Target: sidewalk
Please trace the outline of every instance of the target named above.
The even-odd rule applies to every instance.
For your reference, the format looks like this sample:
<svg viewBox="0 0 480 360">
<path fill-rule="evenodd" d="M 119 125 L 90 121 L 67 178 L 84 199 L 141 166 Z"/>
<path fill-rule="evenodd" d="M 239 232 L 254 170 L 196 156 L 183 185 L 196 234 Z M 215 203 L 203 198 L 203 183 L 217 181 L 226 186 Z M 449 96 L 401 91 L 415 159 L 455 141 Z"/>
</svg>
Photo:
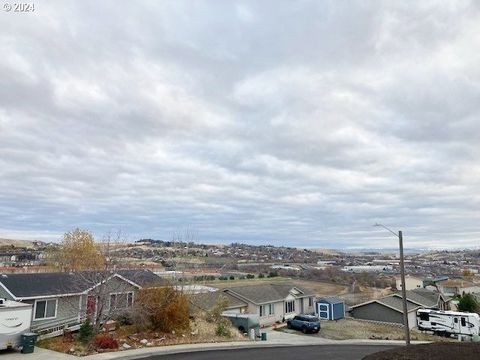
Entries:
<svg viewBox="0 0 480 360">
<path fill-rule="evenodd" d="M 273 329 L 264 329 L 267 333 L 267 341 L 254 341 L 213 343 L 193 344 L 178 345 L 159 347 L 148 347 L 144 348 L 90 355 L 85 357 L 78 357 L 35 347 L 35 352 L 32 354 L 22 354 L 18 352 L 0 352 L 0 360 L 3 358 L 11 360 L 78 360 L 82 359 L 87 360 L 107 360 L 114 359 L 131 360 L 144 357 L 151 355 L 162 355 L 176 353 L 182 353 L 196 351 L 206 351 L 211 350 L 253 348 L 260 347 L 295 346 L 318 345 L 403 345 L 404 341 L 368 340 L 334 340 L 326 339 L 314 336 L 306 336 L 299 334 L 292 334 L 271 330 Z M 411 342 L 414 344 L 423 342 Z"/>
</svg>

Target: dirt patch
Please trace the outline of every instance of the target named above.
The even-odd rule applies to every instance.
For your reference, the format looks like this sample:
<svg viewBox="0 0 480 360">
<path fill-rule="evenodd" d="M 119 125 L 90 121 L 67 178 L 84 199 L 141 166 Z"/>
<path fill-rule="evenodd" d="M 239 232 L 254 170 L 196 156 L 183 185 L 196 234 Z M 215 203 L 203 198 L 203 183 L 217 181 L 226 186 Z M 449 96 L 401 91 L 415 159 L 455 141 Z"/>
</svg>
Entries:
<svg viewBox="0 0 480 360">
<path fill-rule="evenodd" d="M 216 333 L 216 324 L 208 322 L 201 318 L 190 321 L 190 331 L 183 334 L 173 333 L 163 333 L 151 331 L 137 331 L 136 326 L 122 326 L 108 334 L 118 342 L 119 346 L 119 350 L 101 350 L 90 347 L 79 342 L 75 334 L 73 341 L 68 341 L 61 336 L 39 341 L 37 346 L 55 351 L 79 356 L 83 356 L 108 351 L 119 351 L 138 348 L 163 346 L 183 344 L 220 342 L 231 341 L 248 341 L 248 338 L 239 333 L 237 329 L 229 325 L 227 329 L 230 336 L 218 336 Z"/>
<path fill-rule="evenodd" d="M 369 355 L 363 358 L 363 360 L 433 360 L 467 360 L 480 359 L 480 343 L 437 343 L 433 344 L 429 344 L 413 345 L 406 347 L 397 348 Z"/>
<path fill-rule="evenodd" d="M 402 327 L 393 325 L 373 323 L 346 318 L 338 321 L 321 321 L 321 329 L 319 333 L 311 336 L 318 336 L 324 338 L 336 340 L 359 339 L 386 340 L 404 340 L 404 331 Z M 454 339 L 448 339 L 412 330 L 411 333 L 411 339 L 413 340 L 438 342 L 443 341 L 454 341 Z M 282 331 L 290 332 L 294 330 L 282 329 Z"/>
</svg>

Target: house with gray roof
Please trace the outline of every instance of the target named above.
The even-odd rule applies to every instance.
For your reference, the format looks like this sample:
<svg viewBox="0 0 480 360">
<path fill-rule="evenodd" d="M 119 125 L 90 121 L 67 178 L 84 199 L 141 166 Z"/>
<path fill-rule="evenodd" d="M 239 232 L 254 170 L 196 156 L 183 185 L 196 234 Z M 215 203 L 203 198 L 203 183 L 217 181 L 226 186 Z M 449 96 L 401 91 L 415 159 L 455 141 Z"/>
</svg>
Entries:
<svg viewBox="0 0 480 360">
<path fill-rule="evenodd" d="M 382 322 L 403 324 L 403 299 L 401 293 L 397 293 L 382 298 L 369 301 L 351 307 L 349 311 L 352 317 L 359 319 Z M 448 310 L 450 299 L 445 298 L 442 294 L 426 289 L 421 288 L 407 291 L 407 309 L 410 329 L 417 325 L 416 317 L 416 311 L 421 308 Z"/>
<path fill-rule="evenodd" d="M 205 311 L 210 311 L 218 305 L 221 304 L 225 305 L 224 311 L 232 313 L 247 313 L 248 303 L 223 291 L 216 291 L 214 292 L 192 294 L 189 299 L 191 305 L 191 312 L 194 313 L 198 309 Z"/>
<path fill-rule="evenodd" d="M 315 297 L 314 293 L 309 290 L 294 284 L 260 284 L 256 285 L 250 285 L 230 287 L 223 290 L 224 293 L 247 304 L 246 308 L 243 309 L 243 313 L 258 314 L 259 318 L 260 326 L 268 326 L 278 322 L 282 322 L 298 314 L 314 314 L 314 309 Z"/>
<path fill-rule="evenodd" d="M 144 287 L 160 286 L 165 284 L 164 280 L 148 270 L 121 270 L 114 272 L 95 272 L 91 271 L 73 272 L 38 273 L 24 273 L 0 274 L 0 298 L 28 303 L 33 305 L 32 322 L 32 330 L 42 335 L 61 333 L 64 327 L 75 329 L 88 317 L 95 319 L 99 308 L 107 309 L 108 313 L 120 312 L 126 310 L 133 305 L 135 294 L 138 290 Z"/>
</svg>

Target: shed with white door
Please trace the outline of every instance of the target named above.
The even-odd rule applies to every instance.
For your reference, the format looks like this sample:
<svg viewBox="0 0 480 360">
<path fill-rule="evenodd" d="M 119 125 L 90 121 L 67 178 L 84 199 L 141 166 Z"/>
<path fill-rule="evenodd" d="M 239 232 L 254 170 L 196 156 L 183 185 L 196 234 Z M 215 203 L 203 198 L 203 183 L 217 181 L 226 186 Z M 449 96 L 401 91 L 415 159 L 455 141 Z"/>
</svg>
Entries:
<svg viewBox="0 0 480 360">
<path fill-rule="evenodd" d="M 345 305 L 344 301 L 340 298 L 336 297 L 325 297 L 319 299 L 316 303 L 315 310 L 317 315 L 320 319 L 329 320 L 337 320 L 345 318 Z"/>
</svg>

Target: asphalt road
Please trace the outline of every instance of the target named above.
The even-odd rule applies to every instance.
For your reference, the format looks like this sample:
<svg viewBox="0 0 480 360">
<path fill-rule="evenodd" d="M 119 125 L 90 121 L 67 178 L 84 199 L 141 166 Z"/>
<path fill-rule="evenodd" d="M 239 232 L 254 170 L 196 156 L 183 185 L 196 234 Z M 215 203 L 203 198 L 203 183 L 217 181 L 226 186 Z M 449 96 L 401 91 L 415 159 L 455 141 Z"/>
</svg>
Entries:
<svg viewBox="0 0 480 360">
<path fill-rule="evenodd" d="M 360 360 L 366 355 L 391 348 L 393 346 L 375 345 L 318 345 L 314 346 L 276 347 L 222 350 L 206 351 L 178 354 L 150 356 L 145 359 L 152 360 L 289 360 L 293 359 L 298 360 L 312 359 L 319 360 Z"/>
</svg>

